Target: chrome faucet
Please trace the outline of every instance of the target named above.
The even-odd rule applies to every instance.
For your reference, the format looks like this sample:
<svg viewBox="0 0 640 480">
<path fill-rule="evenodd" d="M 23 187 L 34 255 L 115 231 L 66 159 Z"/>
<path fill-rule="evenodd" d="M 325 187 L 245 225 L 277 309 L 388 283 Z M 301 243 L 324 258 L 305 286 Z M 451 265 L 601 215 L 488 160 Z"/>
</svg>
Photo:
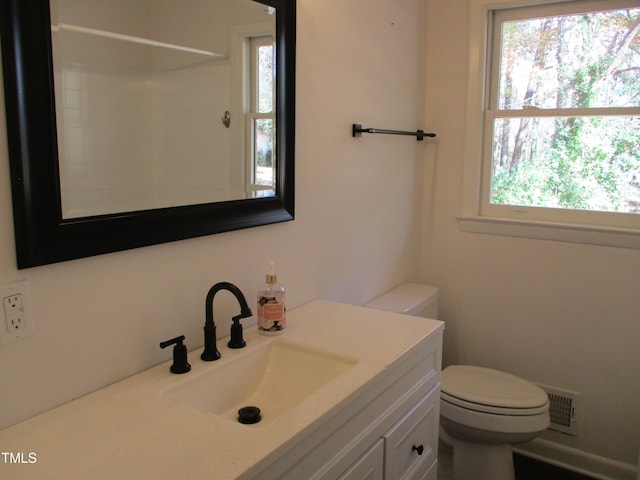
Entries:
<svg viewBox="0 0 640 480">
<path fill-rule="evenodd" d="M 205 361 L 213 361 L 219 359 L 221 355 L 216 346 L 216 328 L 213 317 L 213 302 L 215 294 L 221 290 L 226 290 L 232 293 L 238 301 L 241 311 L 239 315 L 232 317 L 233 323 L 231 329 L 231 337 L 228 346 L 231 348 L 243 348 L 246 344 L 242 337 L 242 326 L 239 321 L 242 318 L 250 317 L 252 313 L 243 294 L 238 287 L 228 282 L 219 282 L 212 286 L 207 295 L 205 308 L 206 310 L 206 316 L 204 330 L 204 350 L 200 358 Z"/>
</svg>

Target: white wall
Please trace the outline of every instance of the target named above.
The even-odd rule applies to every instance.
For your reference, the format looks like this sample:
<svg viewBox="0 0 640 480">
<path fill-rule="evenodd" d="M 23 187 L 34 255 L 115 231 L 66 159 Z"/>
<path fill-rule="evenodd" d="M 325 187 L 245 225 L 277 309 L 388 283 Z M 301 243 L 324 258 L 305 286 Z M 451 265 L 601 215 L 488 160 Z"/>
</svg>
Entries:
<svg viewBox="0 0 640 480">
<path fill-rule="evenodd" d="M 296 221 L 255 228 L 18 271 L 15 266 L 12 216 L 4 115 L 0 119 L 0 285 L 24 278 L 29 280 L 36 335 L 0 347 L 0 426 L 8 425 L 171 358 L 171 351 L 159 349 L 158 342 L 184 333 L 190 349 L 202 345 L 205 296 L 210 286 L 221 280 L 235 282 L 251 299 L 263 280 L 266 261 L 276 260 L 280 280 L 287 284 L 290 307 L 321 297 L 361 304 L 402 281 L 417 278 L 424 145 L 408 137 L 369 136 L 351 139 L 351 124 L 355 122 L 378 128 L 412 129 L 421 127 L 424 78 L 421 30 L 423 1 L 352 0 L 344 2 L 337 0 L 298 0 Z M 228 315 L 237 311 L 231 296 L 221 292 L 216 298 L 215 317 L 222 335 L 229 331 Z"/>
<path fill-rule="evenodd" d="M 636 250 L 467 233 L 459 231 L 456 216 L 461 212 L 464 132 L 467 79 L 469 10 L 467 0 L 428 0 L 426 124 L 440 135 L 437 144 L 429 148 L 425 181 L 425 217 L 422 246 L 423 279 L 441 287 L 441 316 L 447 323 L 445 334 L 444 363 L 470 363 L 507 370 L 539 383 L 575 391 L 582 394 L 578 437 L 555 433 L 544 434 L 548 440 L 634 466 L 637 461 L 640 426 L 638 403 L 640 396 L 640 323 L 638 315 L 640 308 L 640 251 Z"/>
</svg>

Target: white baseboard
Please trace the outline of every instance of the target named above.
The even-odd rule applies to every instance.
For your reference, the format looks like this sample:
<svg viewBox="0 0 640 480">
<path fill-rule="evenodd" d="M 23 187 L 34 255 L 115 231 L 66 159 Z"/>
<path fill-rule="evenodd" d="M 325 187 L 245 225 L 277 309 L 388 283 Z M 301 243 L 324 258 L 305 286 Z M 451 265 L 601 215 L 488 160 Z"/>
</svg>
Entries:
<svg viewBox="0 0 640 480">
<path fill-rule="evenodd" d="M 599 480 L 637 480 L 640 476 L 639 468 L 633 465 L 609 459 L 543 439 L 538 438 L 530 442 L 514 446 L 514 452 L 537 460 L 592 477 Z"/>
</svg>

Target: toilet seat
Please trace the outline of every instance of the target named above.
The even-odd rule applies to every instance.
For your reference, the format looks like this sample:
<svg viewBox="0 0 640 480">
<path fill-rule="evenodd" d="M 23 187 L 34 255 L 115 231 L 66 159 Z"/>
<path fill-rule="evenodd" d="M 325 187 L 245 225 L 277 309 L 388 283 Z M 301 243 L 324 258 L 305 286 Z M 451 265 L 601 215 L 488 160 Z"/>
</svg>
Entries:
<svg viewBox="0 0 640 480">
<path fill-rule="evenodd" d="M 548 398 L 546 394 L 540 387 L 518 377 L 504 372 L 482 367 L 463 365 L 452 365 L 442 371 L 441 399 L 457 406 L 485 413 L 505 415 L 534 415 L 548 411 Z"/>
<path fill-rule="evenodd" d="M 498 415 L 519 416 L 527 416 L 540 414 L 545 412 L 549 409 L 547 404 L 532 408 L 511 408 L 499 407 L 471 402 L 460 399 L 441 391 L 441 400 L 442 400 L 458 407 L 482 413 Z"/>
<path fill-rule="evenodd" d="M 549 423 L 549 404 L 547 395 L 540 387 L 513 375 L 487 368 L 461 365 L 448 366 L 442 373 L 441 392 L 441 416 L 447 421 L 488 432 L 521 433 L 538 432 L 547 428 Z"/>
</svg>

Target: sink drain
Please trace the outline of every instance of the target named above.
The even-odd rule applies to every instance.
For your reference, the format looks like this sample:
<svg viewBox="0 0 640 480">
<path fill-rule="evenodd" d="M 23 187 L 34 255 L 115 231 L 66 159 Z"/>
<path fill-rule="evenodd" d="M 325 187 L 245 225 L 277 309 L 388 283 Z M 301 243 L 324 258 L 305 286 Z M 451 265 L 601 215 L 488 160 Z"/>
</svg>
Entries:
<svg viewBox="0 0 640 480">
<path fill-rule="evenodd" d="M 247 406 L 239 409 L 238 412 L 238 421 L 243 424 L 253 424 L 257 423 L 261 420 L 260 411 L 259 407 L 251 406 Z"/>
</svg>

